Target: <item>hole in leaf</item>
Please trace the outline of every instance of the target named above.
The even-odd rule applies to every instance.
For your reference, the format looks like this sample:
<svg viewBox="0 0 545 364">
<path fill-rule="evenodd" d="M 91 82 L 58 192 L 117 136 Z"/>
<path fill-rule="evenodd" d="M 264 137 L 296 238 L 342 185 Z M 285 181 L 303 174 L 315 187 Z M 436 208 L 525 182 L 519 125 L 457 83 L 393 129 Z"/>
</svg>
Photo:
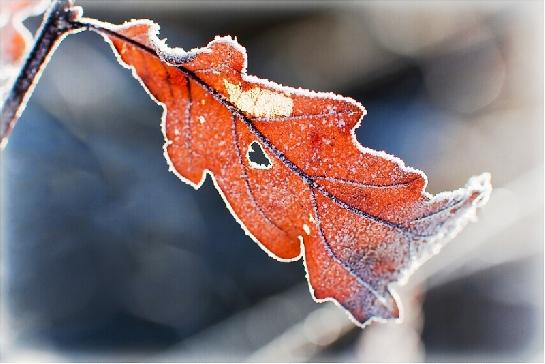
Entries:
<svg viewBox="0 0 545 364">
<path fill-rule="evenodd" d="M 249 161 L 250 167 L 258 169 L 269 169 L 272 167 L 272 163 L 269 157 L 258 142 L 254 141 L 250 145 L 248 149 L 247 157 Z"/>
</svg>

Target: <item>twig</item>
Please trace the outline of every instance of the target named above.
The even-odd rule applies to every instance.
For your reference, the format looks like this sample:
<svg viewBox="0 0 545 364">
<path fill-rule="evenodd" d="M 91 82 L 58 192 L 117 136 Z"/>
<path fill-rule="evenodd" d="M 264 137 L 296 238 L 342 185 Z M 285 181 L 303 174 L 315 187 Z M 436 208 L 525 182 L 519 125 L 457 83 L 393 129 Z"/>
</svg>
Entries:
<svg viewBox="0 0 545 364">
<path fill-rule="evenodd" d="M 41 73 L 60 41 L 69 33 L 79 30 L 72 22 L 76 18 L 80 16 L 81 10 L 79 7 L 73 7 L 72 0 L 55 0 L 47 11 L 31 50 L 28 55 L 19 73 L 5 99 L 0 112 L 0 150 L 4 148 L 7 143 L 7 139 L 11 132 L 15 124 L 21 115 Z"/>
</svg>

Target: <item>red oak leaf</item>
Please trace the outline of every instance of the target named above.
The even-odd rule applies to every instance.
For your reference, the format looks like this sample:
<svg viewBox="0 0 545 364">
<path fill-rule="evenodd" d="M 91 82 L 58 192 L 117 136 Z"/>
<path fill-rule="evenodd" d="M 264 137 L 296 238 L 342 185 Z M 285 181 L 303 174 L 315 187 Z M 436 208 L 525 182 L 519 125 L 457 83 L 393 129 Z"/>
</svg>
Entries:
<svg viewBox="0 0 545 364">
<path fill-rule="evenodd" d="M 7 83 L 16 71 L 22 60 L 29 48 L 32 38 L 31 33 L 23 26 L 22 21 L 30 16 L 39 14 L 44 11 L 49 3 L 49 0 L 12 0 L 6 1 L 0 1 L 0 89 L 3 83 Z"/>
<path fill-rule="evenodd" d="M 232 213 L 245 230 L 265 251 L 278 260 L 293 261 L 303 257 L 312 294 L 317 301 L 332 300 L 344 307 L 361 326 L 371 319 L 399 318 L 399 309 L 389 285 L 402 280 L 424 260 L 437 251 L 441 243 L 454 236 L 475 214 L 476 208 L 486 202 L 491 190 L 488 173 L 471 178 L 465 188 L 432 196 L 424 191 L 427 181 L 423 172 L 404 166 L 402 161 L 390 155 L 362 147 L 355 139 L 354 132 L 366 111 L 357 101 L 330 93 L 320 93 L 287 87 L 246 75 L 246 50 L 230 37 L 218 37 L 206 47 L 187 52 L 169 48 L 157 38 L 158 26 L 149 21 L 138 20 L 119 26 L 94 22 L 86 25 L 102 34 L 111 45 L 121 64 L 129 68 L 149 93 L 164 109 L 162 126 L 165 139 L 164 152 L 171 170 L 183 181 L 196 188 L 203 184 L 207 172 Z M 269 161 L 261 165 L 250 159 L 251 151 L 260 147 Z"/>
</svg>

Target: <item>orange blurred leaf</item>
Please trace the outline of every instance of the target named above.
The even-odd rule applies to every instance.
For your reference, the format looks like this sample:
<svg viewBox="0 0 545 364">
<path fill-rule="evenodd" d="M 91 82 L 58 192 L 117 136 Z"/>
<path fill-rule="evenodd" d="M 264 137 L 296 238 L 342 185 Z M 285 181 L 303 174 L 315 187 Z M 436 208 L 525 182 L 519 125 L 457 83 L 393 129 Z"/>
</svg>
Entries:
<svg viewBox="0 0 545 364">
<path fill-rule="evenodd" d="M 26 29 L 22 23 L 27 17 L 39 14 L 45 11 L 50 0 L 5 0 L 0 2 L 0 88 L 7 83 L 16 72 L 30 46 L 32 39 L 31 33 Z"/>
<path fill-rule="evenodd" d="M 230 37 L 218 37 L 206 47 L 187 52 L 169 48 L 157 38 L 158 26 L 149 21 L 138 20 L 119 26 L 95 22 L 94 26 L 112 46 L 121 64 L 130 68 L 155 101 L 164 107 L 162 127 L 165 139 L 164 151 L 171 170 L 183 181 L 196 188 L 201 187 L 207 172 L 232 213 L 247 233 L 271 256 L 282 261 L 304 260 L 311 292 L 316 300 L 332 300 L 344 307 L 361 326 L 371 319 L 390 319 L 399 317 L 399 309 L 389 285 L 402 280 L 440 247 L 442 242 L 454 236 L 488 198 L 491 188 L 488 174 L 471 178 L 465 188 L 432 196 L 425 191 L 426 177 L 422 172 L 405 166 L 402 161 L 390 155 L 365 148 L 356 141 L 354 132 L 366 111 L 357 101 L 330 93 L 319 93 L 282 86 L 269 81 L 246 75 L 246 50 Z M 261 160 L 252 160 L 261 153 Z"/>
</svg>

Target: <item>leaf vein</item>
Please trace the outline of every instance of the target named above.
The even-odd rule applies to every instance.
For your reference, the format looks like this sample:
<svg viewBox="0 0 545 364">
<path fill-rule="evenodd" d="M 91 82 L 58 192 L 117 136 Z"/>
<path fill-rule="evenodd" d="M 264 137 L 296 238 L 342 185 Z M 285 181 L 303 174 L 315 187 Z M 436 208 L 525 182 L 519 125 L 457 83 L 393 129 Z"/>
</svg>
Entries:
<svg viewBox="0 0 545 364">
<path fill-rule="evenodd" d="M 242 178 L 245 183 L 247 193 L 251 200 L 253 204 L 262 216 L 264 218 L 272 225 L 279 230 L 285 234 L 288 235 L 286 231 L 275 223 L 262 208 L 257 202 L 252 188 L 250 183 L 249 178 L 247 171 L 246 166 L 243 161 L 240 146 L 237 128 L 237 121 L 236 117 L 232 114 L 232 134 L 239 165 L 240 165 L 242 174 Z"/>
<path fill-rule="evenodd" d="M 304 172 L 290 160 L 263 135 L 255 126 L 250 118 L 229 101 L 220 93 L 195 74 L 194 72 L 180 65 L 174 66 L 187 77 L 193 80 L 225 107 L 233 114 L 240 118 L 253 134 L 279 159 L 294 173 L 297 175 L 309 186 L 316 189 L 325 196 L 331 199 L 339 206 L 347 209 L 361 217 L 389 227 L 398 231 L 405 235 L 417 237 L 428 237 L 431 235 L 420 235 L 400 225 L 394 223 L 366 213 L 346 203 L 330 193 L 317 184 L 311 177 Z M 99 32 L 104 32 L 109 35 L 123 40 L 135 46 L 160 59 L 159 55 L 151 48 L 139 42 L 104 27 L 92 24 L 83 24 Z"/>
<path fill-rule="evenodd" d="M 324 180 L 330 182 L 336 182 L 357 187 L 365 188 L 384 189 L 401 188 L 409 186 L 415 179 L 406 182 L 402 182 L 389 185 L 385 185 L 369 184 L 363 183 L 356 181 L 341 178 L 326 176 L 315 175 L 310 177 L 316 180 Z"/>
<path fill-rule="evenodd" d="M 342 110 L 338 111 L 323 113 L 314 114 L 296 115 L 283 116 L 267 117 L 258 117 L 254 118 L 254 121 L 263 122 L 273 122 L 294 121 L 305 121 L 311 119 L 318 119 L 326 117 L 336 116 L 346 114 L 350 115 L 350 116 L 354 114 L 354 111 L 350 110 Z"/>
<path fill-rule="evenodd" d="M 339 258 L 333 250 L 330 244 L 324 234 L 321 225 L 321 219 L 319 215 L 318 207 L 314 190 L 310 187 L 311 203 L 312 201 L 313 212 L 315 216 L 317 231 L 326 251 L 335 262 L 340 265 L 351 275 L 363 286 L 375 296 L 385 307 L 390 308 L 385 299 L 381 294 L 377 291 L 367 282 L 363 279 L 347 264 Z"/>
<path fill-rule="evenodd" d="M 186 83 L 186 90 L 188 97 L 187 103 L 184 114 L 184 124 L 183 128 L 184 138 L 184 144 L 188 152 L 189 160 L 189 165 L 192 165 L 193 152 L 191 149 L 191 129 L 192 107 L 192 96 L 191 79 L 188 77 L 186 77 L 187 82 Z"/>
</svg>

